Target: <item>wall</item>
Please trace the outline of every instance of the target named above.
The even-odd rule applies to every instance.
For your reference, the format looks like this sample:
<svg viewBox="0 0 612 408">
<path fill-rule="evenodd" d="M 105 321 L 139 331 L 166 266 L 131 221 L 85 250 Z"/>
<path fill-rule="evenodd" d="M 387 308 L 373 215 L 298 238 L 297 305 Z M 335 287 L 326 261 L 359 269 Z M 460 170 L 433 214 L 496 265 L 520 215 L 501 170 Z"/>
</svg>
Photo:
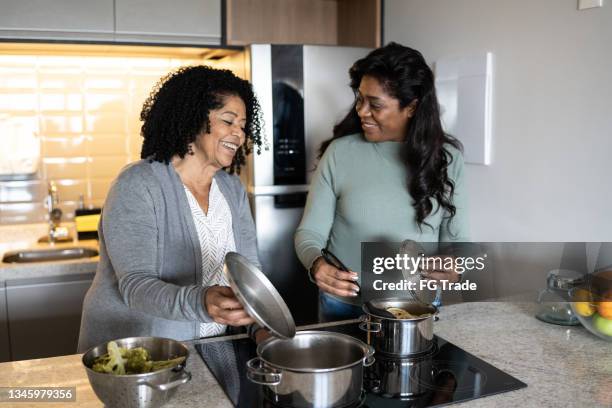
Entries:
<svg viewBox="0 0 612 408">
<path fill-rule="evenodd" d="M 153 49 L 154 55 L 148 55 L 140 49 L 103 46 L 91 46 L 85 50 L 76 46 L 61 46 L 61 52 L 54 53 L 52 46 L 40 50 L 20 51 L 7 45 L 4 51 L 0 47 L 0 121 L 20 121 L 29 125 L 36 133 L 40 142 L 41 154 L 38 172 L 24 180 L 0 181 L 0 224 L 7 224 L 45 221 L 46 215 L 43 201 L 47 191 L 47 180 L 57 181 L 61 209 L 70 219 L 82 194 L 87 206 L 102 206 L 111 182 L 123 166 L 139 158 L 141 145 L 139 114 L 144 101 L 159 78 L 178 66 L 206 63 L 219 66 L 220 61 L 206 61 L 198 54 L 181 54 L 179 49 L 163 53 L 163 48 Z M 230 68 L 236 68 L 240 75 L 244 75 L 244 59 L 228 57 Z"/>
<path fill-rule="evenodd" d="M 575 0 L 386 0 L 384 10 L 384 42 L 396 41 L 420 50 L 430 63 L 441 57 L 469 55 L 485 51 L 494 52 L 494 96 L 493 163 L 489 166 L 468 165 L 466 170 L 470 196 L 473 239 L 477 241 L 612 241 L 612 182 L 609 162 L 612 151 L 612 57 L 610 41 L 612 37 L 612 4 L 607 4 L 602 8 L 579 11 Z"/>
</svg>

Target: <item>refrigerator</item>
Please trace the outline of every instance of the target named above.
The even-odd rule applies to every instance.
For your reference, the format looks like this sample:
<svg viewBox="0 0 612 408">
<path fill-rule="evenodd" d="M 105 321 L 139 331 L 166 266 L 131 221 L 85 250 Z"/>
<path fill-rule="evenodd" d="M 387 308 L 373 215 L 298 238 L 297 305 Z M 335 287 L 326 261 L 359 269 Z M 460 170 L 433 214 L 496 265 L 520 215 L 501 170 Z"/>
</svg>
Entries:
<svg viewBox="0 0 612 408">
<path fill-rule="evenodd" d="M 349 84 L 348 70 L 356 60 L 365 56 L 371 50 L 366 48 L 329 46 L 255 44 L 247 47 L 248 70 L 247 74 L 261 105 L 268 148 L 259 155 L 255 153 L 249 156 L 246 170 L 242 177 L 246 186 L 256 226 L 260 261 L 264 272 L 270 279 L 288 305 L 298 325 L 316 321 L 318 288 L 308 280 L 307 272 L 297 258 L 294 247 L 294 235 L 302 216 L 310 182 L 317 164 L 318 150 L 322 142 L 332 137 L 333 126 L 348 112 L 354 100 L 354 96 Z"/>
</svg>

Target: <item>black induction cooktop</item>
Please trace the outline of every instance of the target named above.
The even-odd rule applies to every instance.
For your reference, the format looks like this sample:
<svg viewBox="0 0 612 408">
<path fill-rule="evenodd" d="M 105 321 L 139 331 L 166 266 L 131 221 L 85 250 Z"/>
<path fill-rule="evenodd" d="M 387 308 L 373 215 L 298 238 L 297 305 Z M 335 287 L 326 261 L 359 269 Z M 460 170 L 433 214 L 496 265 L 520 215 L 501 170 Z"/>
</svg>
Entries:
<svg viewBox="0 0 612 408">
<path fill-rule="evenodd" d="M 354 406 L 363 408 L 428 407 L 448 405 L 519 389 L 528 385 L 436 335 L 433 350 L 429 353 L 408 359 L 397 359 L 377 353 L 375 364 L 364 369 L 364 390 L 361 398 Z M 239 408 L 264 407 L 275 407 L 265 397 L 261 386 L 253 383 L 247 379 L 245 365 L 248 360 L 256 356 L 256 344 L 249 339 L 204 343 L 195 346 L 207 366 L 234 405 Z M 322 328 L 322 330 L 345 333 L 365 341 L 365 336 L 355 323 Z"/>
</svg>

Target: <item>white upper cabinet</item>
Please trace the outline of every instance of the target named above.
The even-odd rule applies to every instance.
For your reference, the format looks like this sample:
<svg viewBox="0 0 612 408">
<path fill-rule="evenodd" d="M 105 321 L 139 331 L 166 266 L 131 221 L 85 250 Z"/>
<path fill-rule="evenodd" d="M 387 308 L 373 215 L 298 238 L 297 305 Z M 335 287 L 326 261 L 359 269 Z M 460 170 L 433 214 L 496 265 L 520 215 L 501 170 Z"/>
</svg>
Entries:
<svg viewBox="0 0 612 408">
<path fill-rule="evenodd" d="M 115 33 L 116 41 L 167 43 L 180 43 L 217 45 L 221 44 L 221 0 L 115 0 L 115 16 L 116 20 Z"/>
<path fill-rule="evenodd" d="M 221 45 L 222 20 L 221 0 L 0 0 L 0 39 L 53 40 L 121 42 L 172 44 Z"/>
<path fill-rule="evenodd" d="M 0 38 L 27 39 L 101 40 L 113 40 L 114 20 L 113 0 L 0 0 Z"/>
</svg>

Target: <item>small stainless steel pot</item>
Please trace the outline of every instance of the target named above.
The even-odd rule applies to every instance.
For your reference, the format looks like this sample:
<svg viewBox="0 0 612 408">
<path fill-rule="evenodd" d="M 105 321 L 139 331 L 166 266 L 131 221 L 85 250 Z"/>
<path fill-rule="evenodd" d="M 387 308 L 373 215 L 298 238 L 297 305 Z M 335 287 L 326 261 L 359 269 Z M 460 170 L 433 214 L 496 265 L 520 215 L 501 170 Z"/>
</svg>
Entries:
<svg viewBox="0 0 612 408">
<path fill-rule="evenodd" d="M 363 369 L 374 362 L 374 349 L 361 341 L 346 334 L 318 331 L 301 331 L 292 339 L 271 338 L 257 346 L 257 356 L 247 362 L 247 378 L 253 382 L 263 386 L 266 398 L 275 404 L 301 408 L 345 407 L 360 401 L 363 383 Z"/>
<path fill-rule="evenodd" d="M 376 352 L 396 357 L 408 357 L 428 352 L 433 347 L 433 323 L 438 311 L 435 306 L 400 298 L 384 298 L 370 301 L 376 308 L 385 309 L 392 307 L 400 308 L 417 315 L 428 313 L 430 316 L 412 319 L 394 319 L 378 315 L 371 311 L 364 305 L 363 309 L 366 314 L 361 316 L 360 328 L 370 334 L 372 344 Z"/>
<path fill-rule="evenodd" d="M 96 395 L 108 407 L 135 408 L 150 408 L 162 406 L 171 398 L 176 391 L 176 387 L 191 380 L 191 374 L 184 369 L 189 353 L 187 347 L 181 343 L 171 339 L 155 337 L 133 337 L 115 340 L 118 346 L 127 348 L 144 347 L 150 353 L 152 360 L 166 360 L 178 357 L 185 357 L 185 361 L 179 365 L 150 373 L 126 375 L 116 375 L 96 372 L 91 369 L 94 359 L 107 353 L 107 343 L 92 348 L 85 353 L 82 358 L 90 383 Z"/>
</svg>

